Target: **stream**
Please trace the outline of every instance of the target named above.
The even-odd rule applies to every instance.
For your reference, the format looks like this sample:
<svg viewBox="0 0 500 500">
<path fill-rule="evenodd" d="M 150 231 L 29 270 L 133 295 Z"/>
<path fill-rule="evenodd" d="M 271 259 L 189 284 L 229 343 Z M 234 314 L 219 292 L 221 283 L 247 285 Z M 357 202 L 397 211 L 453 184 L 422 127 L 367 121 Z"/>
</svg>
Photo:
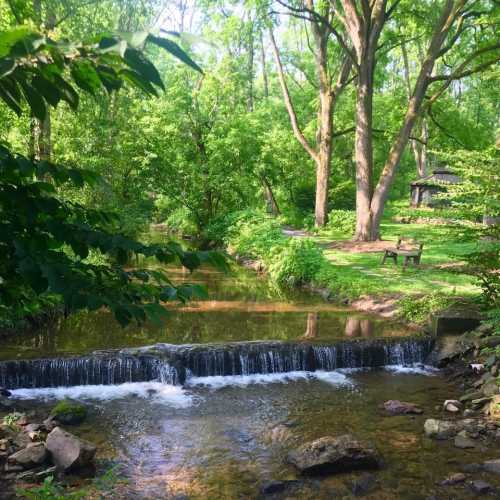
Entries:
<svg viewBox="0 0 500 500">
<path fill-rule="evenodd" d="M 36 333 L 27 332 L 3 342 L 0 351 L 0 384 L 12 388 L 14 397 L 42 412 L 54 405 L 56 400 L 68 397 L 86 403 L 90 418 L 70 431 L 97 444 L 100 470 L 116 463 L 126 481 L 116 484 L 112 498 L 234 499 L 263 498 L 262 485 L 271 480 L 288 481 L 284 491 L 268 498 L 326 499 L 350 498 L 359 493 L 359 482 L 367 473 L 348 473 L 313 479 L 302 478 L 285 460 L 287 452 L 306 441 L 328 435 L 350 433 L 373 444 L 383 457 L 384 467 L 377 472 L 366 498 L 381 499 L 471 498 L 471 492 L 462 486 L 444 488 L 436 484 L 465 464 L 486 460 L 489 452 L 478 449 L 458 451 L 451 442 L 432 441 L 423 435 L 424 419 L 443 416 L 436 404 L 459 395 L 456 388 L 425 363 L 433 343 L 399 322 L 361 314 L 300 292 L 281 297 L 264 279 L 239 268 L 227 275 L 211 270 L 202 270 L 190 275 L 177 268 L 171 272 L 174 279 L 207 284 L 211 299 L 182 306 L 170 306 L 170 317 L 162 327 L 132 325 L 122 330 L 107 312 L 76 314 Z M 413 416 L 388 416 L 379 406 L 389 398 L 420 404 L 425 414 Z"/>
</svg>

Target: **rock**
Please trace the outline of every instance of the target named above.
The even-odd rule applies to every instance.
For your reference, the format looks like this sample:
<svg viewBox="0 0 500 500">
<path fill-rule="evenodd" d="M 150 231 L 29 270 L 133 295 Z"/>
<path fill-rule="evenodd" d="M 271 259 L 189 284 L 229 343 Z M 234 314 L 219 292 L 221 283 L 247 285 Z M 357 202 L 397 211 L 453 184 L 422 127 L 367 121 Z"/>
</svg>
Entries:
<svg viewBox="0 0 500 500">
<path fill-rule="evenodd" d="M 440 440 L 450 438 L 456 435 L 459 430 L 456 423 L 449 421 L 433 419 L 427 419 L 424 424 L 424 429 L 425 433 L 428 437 Z"/>
<path fill-rule="evenodd" d="M 482 339 L 480 343 L 479 342 L 479 346 L 481 349 L 488 348 L 495 348 L 500 345 L 500 336 L 493 336 Z"/>
<path fill-rule="evenodd" d="M 475 391 L 466 394 L 460 397 L 460 401 L 463 402 L 471 401 L 482 397 L 483 395 L 482 391 Z"/>
<path fill-rule="evenodd" d="M 471 473 L 473 474 L 481 471 L 482 469 L 482 465 L 477 463 L 470 463 L 472 464 L 467 464 L 461 467 L 461 470 L 465 473 Z"/>
<path fill-rule="evenodd" d="M 443 405 L 444 410 L 452 413 L 456 413 L 460 411 L 463 406 L 461 402 L 457 400 L 445 400 L 444 404 Z"/>
<path fill-rule="evenodd" d="M 403 402 L 398 400 L 388 400 L 383 404 L 383 408 L 389 413 L 393 415 L 418 414 L 422 414 L 423 410 L 415 404 L 407 402 Z"/>
<path fill-rule="evenodd" d="M 482 480 L 475 480 L 468 483 L 471 488 L 475 493 L 484 494 L 491 492 L 493 490 L 492 486 L 488 483 Z"/>
<path fill-rule="evenodd" d="M 484 364 L 478 363 L 473 363 L 469 365 L 469 366 L 473 372 L 478 374 L 483 372 L 484 370 Z"/>
<path fill-rule="evenodd" d="M 0 388 L 0 396 L 7 398 L 11 396 L 11 392 L 5 388 L 1 387 Z"/>
<path fill-rule="evenodd" d="M 288 454 L 288 462 L 292 464 L 305 474 L 315 474 L 332 473 L 362 469 L 374 469 L 380 467 L 380 459 L 378 454 L 375 449 L 361 442 L 351 435 L 347 434 L 337 437 L 327 436 L 305 444 Z"/>
<path fill-rule="evenodd" d="M 474 410 L 470 409 L 465 409 L 463 415 L 465 417 L 471 417 L 476 415 L 476 412 Z"/>
<path fill-rule="evenodd" d="M 454 473 L 449 476 L 444 480 L 440 483 L 440 484 L 444 486 L 449 485 L 453 485 L 461 483 L 465 481 L 467 477 L 465 474 L 461 473 Z"/>
<path fill-rule="evenodd" d="M 476 399 L 471 401 L 471 405 L 472 405 L 474 409 L 478 410 L 480 409 L 488 403 L 492 398 L 490 395 L 489 397 L 485 397 Z"/>
<path fill-rule="evenodd" d="M 85 419 L 87 415 L 87 411 L 86 407 L 80 404 L 75 404 L 68 400 L 63 400 L 58 403 L 51 411 L 51 417 L 59 422 L 63 424 L 70 425 L 77 425 L 81 423 Z"/>
<path fill-rule="evenodd" d="M 456 435 L 454 441 L 454 446 L 458 448 L 465 449 L 473 448 L 477 445 L 472 440 L 467 437 L 460 435 Z"/>
<path fill-rule="evenodd" d="M 490 372 L 493 377 L 497 377 L 499 374 L 499 368 L 497 364 L 496 364 L 491 367 Z"/>
<path fill-rule="evenodd" d="M 52 431 L 56 426 L 57 428 L 57 422 L 53 417 L 49 417 L 43 421 L 43 426 L 47 431 L 48 432 Z"/>
<path fill-rule="evenodd" d="M 16 480 L 26 482 L 31 482 L 35 483 L 39 482 L 43 480 L 47 477 L 55 474 L 58 469 L 54 466 L 47 468 L 39 471 L 33 470 L 26 471 L 18 474 L 17 473 Z"/>
<path fill-rule="evenodd" d="M 483 465 L 483 469 L 487 472 L 494 474 L 500 475 L 500 459 L 495 459 L 493 460 L 489 460 L 484 462 Z"/>
<path fill-rule="evenodd" d="M 46 447 L 50 453 L 54 462 L 58 469 L 67 471 L 74 470 L 90 465 L 94 457 L 96 451 L 96 447 L 92 443 L 82 440 L 75 436 L 63 430 L 59 427 L 55 427 L 47 436 Z"/>
<path fill-rule="evenodd" d="M 296 486 L 301 482 L 297 480 L 272 480 L 263 483 L 261 487 L 261 493 L 264 495 L 270 495 L 283 492 L 284 491 L 291 486 Z"/>
<path fill-rule="evenodd" d="M 360 478 L 354 481 L 350 486 L 350 488 L 354 496 L 362 496 L 370 493 L 378 487 L 377 478 L 372 474 L 363 474 Z"/>
<path fill-rule="evenodd" d="M 500 388 L 495 380 L 492 380 L 484 385 L 482 389 L 483 394 L 486 396 L 492 396 L 497 394 L 500 392 Z"/>
<path fill-rule="evenodd" d="M 42 428 L 42 424 L 35 423 L 31 423 L 31 424 L 26 425 L 23 430 L 28 433 L 32 432 L 36 432 L 40 430 Z"/>
<path fill-rule="evenodd" d="M 19 451 L 8 457 L 8 463 L 15 465 L 19 465 L 26 469 L 32 468 L 40 465 L 44 463 L 48 456 L 47 451 L 43 443 L 32 443 L 25 448 Z"/>
</svg>

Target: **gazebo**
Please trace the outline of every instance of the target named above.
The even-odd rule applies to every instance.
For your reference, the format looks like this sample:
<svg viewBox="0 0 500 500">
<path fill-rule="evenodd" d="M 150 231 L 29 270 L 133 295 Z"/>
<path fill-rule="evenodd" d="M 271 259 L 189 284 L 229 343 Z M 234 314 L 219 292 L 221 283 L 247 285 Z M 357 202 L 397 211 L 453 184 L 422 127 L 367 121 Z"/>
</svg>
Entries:
<svg viewBox="0 0 500 500">
<path fill-rule="evenodd" d="M 442 192 L 446 191 L 446 187 L 451 184 L 456 184 L 460 183 L 460 178 L 445 167 L 437 167 L 432 172 L 432 174 L 417 180 L 411 183 L 411 199 L 410 203 L 412 207 L 419 207 L 424 206 L 431 207 L 439 204 L 439 200 L 436 199 L 436 195 Z"/>
</svg>

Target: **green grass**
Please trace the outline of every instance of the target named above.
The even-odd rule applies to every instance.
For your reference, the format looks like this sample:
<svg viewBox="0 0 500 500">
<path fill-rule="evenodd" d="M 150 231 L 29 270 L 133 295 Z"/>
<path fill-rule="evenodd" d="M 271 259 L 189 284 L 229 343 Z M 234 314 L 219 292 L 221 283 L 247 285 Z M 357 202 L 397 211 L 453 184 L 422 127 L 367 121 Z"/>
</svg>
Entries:
<svg viewBox="0 0 500 500">
<path fill-rule="evenodd" d="M 399 236 L 412 237 L 424 243 L 421 266 L 417 267 L 410 266 L 403 270 L 401 259 L 396 267 L 392 261 L 388 261 L 381 267 L 382 253 L 352 253 L 336 249 L 325 248 L 324 254 L 331 266 L 326 275 L 333 275 L 332 288 L 340 288 L 344 294 L 353 297 L 365 294 L 370 295 L 417 295 L 433 293 L 441 293 L 445 295 L 468 296 L 479 294 L 479 288 L 474 285 L 472 277 L 452 269 L 438 269 L 440 264 L 460 263 L 462 256 L 474 248 L 474 243 L 461 241 L 459 232 L 446 226 L 426 224 L 401 224 L 387 220 L 382 225 L 382 238 L 390 242 L 396 242 Z M 314 239 L 321 245 L 325 245 L 334 240 L 349 240 L 351 235 L 330 230 L 318 234 Z"/>
</svg>

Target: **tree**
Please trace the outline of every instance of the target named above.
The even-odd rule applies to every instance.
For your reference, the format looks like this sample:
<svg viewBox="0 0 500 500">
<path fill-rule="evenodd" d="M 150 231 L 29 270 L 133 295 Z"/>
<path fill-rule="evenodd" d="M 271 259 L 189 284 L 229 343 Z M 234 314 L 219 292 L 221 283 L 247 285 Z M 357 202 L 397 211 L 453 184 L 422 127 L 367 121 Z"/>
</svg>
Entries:
<svg viewBox="0 0 500 500">
<path fill-rule="evenodd" d="M 313 34 L 314 45 L 311 49 L 314 55 L 317 75 L 318 101 L 317 113 L 318 121 L 315 147 L 311 146 L 299 124 L 294 105 L 286 82 L 285 73 L 272 27 L 269 28 L 269 34 L 284 100 L 294 134 L 297 139 L 316 165 L 315 225 L 319 227 L 324 226 L 328 219 L 328 195 L 333 142 L 335 135 L 334 131 L 333 118 L 336 105 L 341 94 L 348 82 L 351 69 L 351 60 L 345 55 L 338 64 L 334 64 L 331 47 L 329 40 L 332 33 L 330 24 L 328 20 L 331 16 L 330 8 L 326 2 L 320 2 L 318 14 L 315 10 L 314 0 L 305 1 L 307 8 L 305 18 Z M 287 5 L 293 14 L 297 15 L 302 10 Z"/>
<path fill-rule="evenodd" d="M 191 270 L 206 261 L 224 266 L 221 256 L 208 252 L 187 252 L 174 242 L 164 245 L 145 245 L 110 231 L 114 215 L 63 199 L 58 189 L 71 184 L 78 188 L 94 185 L 98 179 L 92 172 L 56 165 L 47 160 L 30 159 L 12 152 L 6 145 L 0 147 L 0 296 L 2 306 L 13 307 L 32 301 L 34 294 L 52 294 L 59 297 L 68 311 L 85 308 L 93 310 L 104 306 L 110 308 L 119 322 L 125 324 L 132 320 L 143 321 L 147 317 L 158 318 L 164 311 L 159 301 L 177 299 L 184 300 L 203 293 L 199 286 L 189 285 L 176 287 L 162 271 L 133 269 L 128 271 L 123 267 L 131 254 L 153 257 L 164 263 L 178 261 Z M 0 98 L 19 116 L 27 106 L 39 121 L 45 120 L 48 108 L 65 101 L 72 109 L 77 109 L 80 99 L 78 88 L 92 95 L 117 92 L 125 83 L 142 90 L 146 95 L 157 95 L 164 86 L 158 71 L 143 53 L 144 43 L 151 43 L 166 50 L 200 72 L 200 69 L 175 42 L 145 32 L 94 37 L 90 43 L 58 42 L 26 26 L 16 26 L 0 35 Z M 109 259 L 95 263 L 88 259 L 92 251 Z"/>
<path fill-rule="evenodd" d="M 376 55 L 381 46 L 378 41 L 390 20 L 401 23 L 406 12 L 401 11 L 401 0 L 395 0 L 389 5 L 388 0 L 377 0 L 370 2 L 363 0 L 335 0 L 333 4 L 334 20 L 331 24 L 331 30 L 350 59 L 357 74 L 356 83 L 356 132 L 355 147 L 356 169 L 356 201 L 357 221 L 354 239 L 364 241 L 380 239 L 380 224 L 387 198 L 401 159 L 415 124 L 424 111 L 428 110 L 454 81 L 490 67 L 499 60 L 498 51 L 500 44 L 493 38 L 488 40 L 488 34 L 477 42 L 469 33 L 474 27 L 474 20 L 489 16 L 494 6 L 492 2 L 476 2 L 464 0 L 448 0 L 441 2 L 434 28 L 428 37 L 428 44 L 398 132 L 394 138 L 376 185 L 374 181 L 373 148 L 373 102 L 375 69 L 378 61 Z M 444 74 L 434 75 L 433 71 L 438 60 L 446 56 L 453 66 Z M 433 83 L 442 84 L 431 96 L 425 95 Z M 427 14 L 430 18 L 436 11 L 436 5 L 431 5 Z M 491 31 L 492 24 L 486 19 L 483 26 Z"/>
</svg>

